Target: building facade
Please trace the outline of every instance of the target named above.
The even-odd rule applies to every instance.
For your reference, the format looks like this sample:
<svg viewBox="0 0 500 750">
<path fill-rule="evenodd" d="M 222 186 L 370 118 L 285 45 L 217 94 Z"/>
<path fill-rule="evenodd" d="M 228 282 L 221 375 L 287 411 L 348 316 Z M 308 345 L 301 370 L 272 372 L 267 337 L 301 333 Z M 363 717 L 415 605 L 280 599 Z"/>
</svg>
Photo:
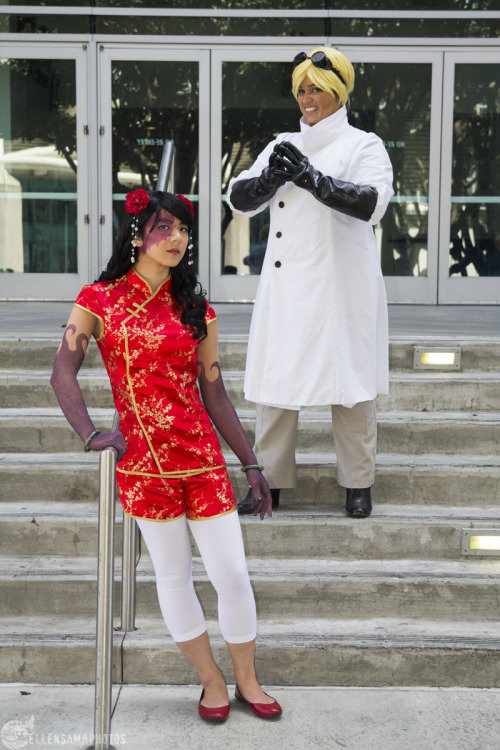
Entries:
<svg viewBox="0 0 500 750">
<path fill-rule="evenodd" d="M 126 9 L 120 0 L 29 1 L 22 4 L 2 0 L 0 11 L 0 299 L 74 299 L 82 285 L 96 278 L 110 254 L 114 234 L 122 219 L 125 194 L 136 187 L 155 188 L 165 141 L 175 143 L 175 190 L 190 197 L 196 208 L 196 239 L 199 275 L 213 301 L 251 301 L 255 296 L 267 233 L 267 211 L 251 219 L 232 214 L 225 199 L 228 181 L 249 165 L 275 133 L 298 129 L 299 111 L 291 92 L 291 61 L 297 52 L 321 44 L 340 48 L 355 65 L 356 83 L 349 107 L 351 123 L 381 136 L 393 161 L 395 194 L 385 217 L 375 230 L 390 303 L 500 304 L 500 0 L 297 0 L 130 0 Z"/>
</svg>

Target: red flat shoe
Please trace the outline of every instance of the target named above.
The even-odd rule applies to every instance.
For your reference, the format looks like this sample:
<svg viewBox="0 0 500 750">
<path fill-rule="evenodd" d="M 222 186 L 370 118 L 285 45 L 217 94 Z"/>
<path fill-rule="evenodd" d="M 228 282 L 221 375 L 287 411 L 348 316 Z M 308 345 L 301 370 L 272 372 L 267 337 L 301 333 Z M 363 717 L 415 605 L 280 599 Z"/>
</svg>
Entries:
<svg viewBox="0 0 500 750">
<path fill-rule="evenodd" d="M 226 721 L 229 715 L 230 708 L 229 704 L 217 707 L 205 707 L 201 702 L 204 696 L 204 691 L 203 689 L 198 706 L 198 713 L 203 720 L 212 721 L 219 721 L 221 722 Z"/>
<path fill-rule="evenodd" d="M 279 716 L 282 714 L 282 709 L 279 703 L 275 700 L 271 704 L 263 703 L 252 703 L 245 699 L 241 692 L 236 684 L 235 691 L 235 699 L 248 705 L 256 716 L 263 718 L 271 718 Z"/>
</svg>

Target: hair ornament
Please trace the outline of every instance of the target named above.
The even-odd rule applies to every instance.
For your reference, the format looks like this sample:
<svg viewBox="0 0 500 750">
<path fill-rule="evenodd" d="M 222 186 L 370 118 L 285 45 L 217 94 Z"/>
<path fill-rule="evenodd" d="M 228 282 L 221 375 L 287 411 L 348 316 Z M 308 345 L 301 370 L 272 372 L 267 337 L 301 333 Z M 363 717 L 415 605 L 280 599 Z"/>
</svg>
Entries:
<svg viewBox="0 0 500 750">
<path fill-rule="evenodd" d="M 145 209 L 150 204 L 150 195 L 144 190 L 140 188 L 126 195 L 125 209 L 128 213 L 132 214 L 133 218 L 131 224 L 131 243 L 132 247 L 131 254 L 131 264 L 135 264 L 135 250 L 137 246 L 136 241 L 138 233 L 138 220 L 137 215 Z"/>
<path fill-rule="evenodd" d="M 145 190 L 138 188 L 133 192 L 126 195 L 125 210 L 129 213 L 135 216 L 146 208 L 150 202 L 150 196 Z"/>
<path fill-rule="evenodd" d="M 185 203 L 188 207 L 190 211 L 192 217 L 194 217 L 194 209 L 193 205 L 190 200 L 183 195 L 178 193 L 177 197 Z"/>
</svg>

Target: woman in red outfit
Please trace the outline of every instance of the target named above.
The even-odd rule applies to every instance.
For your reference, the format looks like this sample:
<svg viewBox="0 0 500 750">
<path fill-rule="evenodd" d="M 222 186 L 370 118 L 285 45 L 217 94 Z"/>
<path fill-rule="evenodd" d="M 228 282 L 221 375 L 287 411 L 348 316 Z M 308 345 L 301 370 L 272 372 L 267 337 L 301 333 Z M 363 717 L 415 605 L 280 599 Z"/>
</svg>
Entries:
<svg viewBox="0 0 500 750">
<path fill-rule="evenodd" d="M 255 511 L 262 519 L 272 512 L 269 488 L 224 388 L 218 358 L 217 322 L 192 269 L 190 236 L 194 211 L 188 199 L 163 192 L 137 190 L 127 196 L 126 210 L 131 214 L 124 223 L 107 267 L 97 282 L 83 288 L 72 311 L 54 365 L 51 382 L 63 412 L 84 443 L 84 451 L 114 447 L 118 454 L 117 481 L 124 512 L 136 518 L 153 561 L 161 611 L 172 637 L 198 671 L 203 690 L 197 710 L 203 719 L 226 720 L 229 713 L 228 693 L 223 675 L 213 659 L 203 614 L 193 587 L 189 529 L 196 541 L 208 575 L 218 594 L 219 623 L 234 665 L 237 699 L 249 705 L 257 716 L 267 718 L 281 714 L 281 708 L 257 683 L 254 666 L 256 623 L 255 603 L 248 575 L 235 499 L 213 424 L 240 460 L 255 497 Z M 90 418 L 77 379 L 92 334 L 96 340 L 106 366 L 120 420 L 120 431 L 101 434 Z"/>
</svg>

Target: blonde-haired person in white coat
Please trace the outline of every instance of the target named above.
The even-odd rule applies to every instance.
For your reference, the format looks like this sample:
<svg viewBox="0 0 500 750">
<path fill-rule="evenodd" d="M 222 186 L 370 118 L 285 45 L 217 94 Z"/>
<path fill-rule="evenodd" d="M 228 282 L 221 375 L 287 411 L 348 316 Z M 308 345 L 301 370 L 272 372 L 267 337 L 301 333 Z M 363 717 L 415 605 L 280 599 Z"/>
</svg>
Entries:
<svg viewBox="0 0 500 750">
<path fill-rule="evenodd" d="M 381 220 L 393 194 L 391 161 L 379 137 L 348 125 L 346 103 L 354 85 L 354 71 L 349 59 L 335 48 L 317 47 L 309 53 L 301 52 L 295 56 L 292 87 L 302 113 L 299 132 L 282 133 L 263 150 L 252 166 L 229 183 L 229 202 L 234 211 L 251 216 L 269 206 L 271 219 L 268 243 L 251 322 L 245 378 L 245 397 L 257 404 L 255 452 L 266 472 L 276 508 L 280 489 L 296 487 L 295 449 L 298 412 L 304 406 L 330 405 L 337 460 L 337 480 L 346 490 L 346 512 L 350 517 L 366 518 L 372 510 L 370 488 L 374 481 L 377 431 L 375 404 L 377 393 L 388 393 L 388 333 L 386 296 L 373 226 Z M 240 514 L 253 511 L 255 498 L 251 489 L 237 507 Z"/>
</svg>

